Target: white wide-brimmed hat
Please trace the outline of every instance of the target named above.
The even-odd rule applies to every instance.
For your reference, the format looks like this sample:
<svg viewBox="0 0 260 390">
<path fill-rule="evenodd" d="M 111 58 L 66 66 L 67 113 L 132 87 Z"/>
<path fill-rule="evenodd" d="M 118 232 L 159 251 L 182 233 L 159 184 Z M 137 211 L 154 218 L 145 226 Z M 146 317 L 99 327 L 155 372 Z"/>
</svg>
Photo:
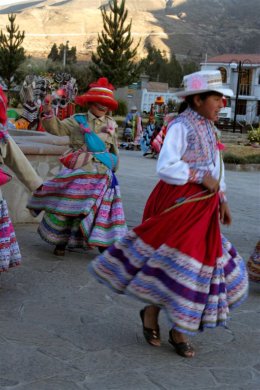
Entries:
<svg viewBox="0 0 260 390">
<path fill-rule="evenodd" d="M 223 87 L 221 72 L 217 70 L 203 70 L 184 76 L 183 81 L 184 90 L 180 91 L 181 92 L 176 92 L 176 96 L 180 97 L 184 97 L 197 94 L 208 92 L 216 92 L 224 95 L 229 97 L 234 95 L 232 90 L 228 88 Z"/>
</svg>

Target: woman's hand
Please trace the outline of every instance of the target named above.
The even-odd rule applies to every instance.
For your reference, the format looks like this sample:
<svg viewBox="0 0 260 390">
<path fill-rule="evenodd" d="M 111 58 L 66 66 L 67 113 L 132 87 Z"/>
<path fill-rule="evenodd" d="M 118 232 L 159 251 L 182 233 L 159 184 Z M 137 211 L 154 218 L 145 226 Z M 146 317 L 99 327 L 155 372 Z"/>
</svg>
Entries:
<svg viewBox="0 0 260 390">
<path fill-rule="evenodd" d="M 210 191 L 208 192 L 214 193 L 218 192 L 219 188 L 219 184 L 218 180 L 214 178 L 214 177 L 209 174 L 206 174 L 203 178 L 202 184 Z"/>
<path fill-rule="evenodd" d="M 230 210 L 227 202 L 224 202 L 220 203 L 219 214 L 220 212 L 220 220 L 222 224 L 226 225 L 230 225 L 232 222 L 232 218 Z"/>
</svg>

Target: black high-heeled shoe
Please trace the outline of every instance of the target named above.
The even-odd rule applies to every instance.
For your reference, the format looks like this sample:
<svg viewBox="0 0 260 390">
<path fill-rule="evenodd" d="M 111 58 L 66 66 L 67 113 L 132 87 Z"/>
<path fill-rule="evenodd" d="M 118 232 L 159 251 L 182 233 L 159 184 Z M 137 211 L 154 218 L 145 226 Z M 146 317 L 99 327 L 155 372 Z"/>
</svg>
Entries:
<svg viewBox="0 0 260 390">
<path fill-rule="evenodd" d="M 146 341 L 151 345 L 157 347 L 160 345 L 154 345 L 153 341 L 160 341 L 160 329 L 158 325 L 156 329 L 146 328 L 144 325 L 144 319 L 146 307 L 140 311 L 140 316 L 142 321 L 143 329 L 143 334 Z"/>
<path fill-rule="evenodd" d="M 170 330 L 169 333 L 169 338 L 168 342 L 175 348 L 176 353 L 183 357 L 190 358 L 194 357 L 195 353 L 195 351 L 193 347 L 188 341 L 184 342 L 180 342 L 178 343 L 173 339 L 172 330 Z"/>
<path fill-rule="evenodd" d="M 56 246 L 53 252 L 55 254 L 53 255 L 60 256 L 65 256 L 65 250 L 66 246 L 60 245 L 56 245 Z"/>
</svg>

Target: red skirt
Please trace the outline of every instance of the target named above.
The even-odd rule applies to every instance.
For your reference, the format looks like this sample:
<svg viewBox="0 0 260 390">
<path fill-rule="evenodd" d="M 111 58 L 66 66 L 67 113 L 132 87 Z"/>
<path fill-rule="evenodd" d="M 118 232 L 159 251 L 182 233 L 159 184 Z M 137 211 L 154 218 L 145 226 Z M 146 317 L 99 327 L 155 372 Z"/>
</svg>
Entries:
<svg viewBox="0 0 260 390">
<path fill-rule="evenodd" d="M 184 204 L 165 212 L 164 211 L 178 203 L 178 200 L 185 198 L 196 198 L 201 197 L 201 192 L 205 189 L 200 185 L 189 183 L 183 186 L 171 185 L 164 182 L 160 181 L 152 192 L 146 204 L 143 216 L 143 223 L 133 230 L 144 242 L 157 249 L 164 244 L 169 247 L 174 248 L 208 266 L 214 266 L 217 258 L 222 256 L 222 246 L 219 219 L 219 196 L 216 194 L 209 198 L 195 202 L 188 203 Z"/>
</svg>

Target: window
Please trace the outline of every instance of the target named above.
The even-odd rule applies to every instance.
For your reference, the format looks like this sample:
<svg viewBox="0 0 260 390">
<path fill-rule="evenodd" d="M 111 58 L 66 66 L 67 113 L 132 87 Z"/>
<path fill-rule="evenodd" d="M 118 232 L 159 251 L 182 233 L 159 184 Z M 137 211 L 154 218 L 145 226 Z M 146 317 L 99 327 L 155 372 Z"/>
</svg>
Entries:
<svg viewBox="0 0 260 390">
<path fill-rule="evenodd" d="M 259 99 L 257 106 L 257 116 L 260 116 L 260 101 Z"/>
<path fill-rule="evenodd" d="M 227 82 L 227 72 L 226 68 L 222 67 L 221 66 L 218 70 L 221 72 L 222 82 L 225 83 Z"/>
<path fill-rule="evenodd" d="M 238 100 L 237 105 L 237 114 L 240 115 L 246 115 L 246 107 L 247 101 L 245 100 Z"/>
</svg>

